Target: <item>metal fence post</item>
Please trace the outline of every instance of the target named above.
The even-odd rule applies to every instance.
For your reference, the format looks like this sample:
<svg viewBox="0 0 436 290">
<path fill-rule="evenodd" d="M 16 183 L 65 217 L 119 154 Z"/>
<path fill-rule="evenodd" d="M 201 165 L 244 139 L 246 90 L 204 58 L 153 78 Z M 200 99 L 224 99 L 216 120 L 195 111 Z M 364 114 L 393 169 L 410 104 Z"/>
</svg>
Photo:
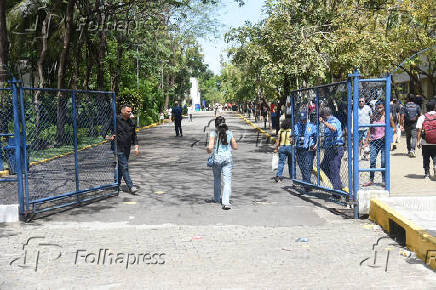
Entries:
<svg viewBox="0 0 436 290">
<path fill-rule="evenodd" d="M 385 188 L 389 193 L 390 195 L 390 141 L 392 137 L 392 133 L 390 128 L 390 110 L 391 88 L 391 76 L 389 73 L 386 78 L 386 85 L 385 89 L 386 89 L 385 112 L 385 119 L 386 123 L 385 132 L 385 149 L 384 147 L 385 153 Z"/>
<path fill-rule="evenodd" d="M 19 110 L 19 105 L 17 91 L 17 80 L 13 77 L 11 82 L 12 86 L 13 111 L 14 117 L 14 127 L 15 151 L 15 170 L 17 175 L 18 191 L 19 210 L 21 215 L 25 214 L 26 210 L 24 202 L 23 181 L 21 164 L 21 136 Z"/>
<path fill-rule="evenodd" d="M 295 118 L 295 99 L 294 101 L 295 94 L 291 92 L 291 136 L 293 137 L 292 140 L 293 140 L 295 136 L 294 127 L 295 126 L 294 122 Z M 290 177 L 291 179 L 295 179 L 296 177 L 295 150 L 295 145 L 294 147 L 291 143 L 292 161 L 291 175 Z"/>
<path fill-rule="evenodd" d="M 78 143 L 77 124 L 77 120 L 76 99 L 76 95 L 74 91 L 73 91 L 71 96 L 72 98 L 72 115 L 73 129 L 74 147 L 74 151 L 75 169 L 76 189 L 77 193 L 80 189 L 79 170 Z M 78 193 L 77 197 L 77 201 L 80 202 L 80 196 Z"/>
<path fill-rule="evenodd" d="M 350 202 L 352 200 L 353 190 L 353 161 L 352 163 L 353 150 L 352 145 L 353 143 L 351 131 L 353 127 L 353 123 L 352 98 L 352 86 L 351 79 L 352 78 L 348 77 L 347 82 L 347 94 L 348 98 L 347 103 L 347 122 L 348 126 L 347 131 L 347 139 L 348 155 L 347 153 L 348 159 L 348 189 L 349 191 L 348 194 Z"/>
<path fill-rule="evenodd" d="M 27 145 L 26 135 L 27 137 L 26 128 L 25 103 L 24 102 L 23 89 L 22 85 L 19 88 L 20 106 L 21 110 L 22 128 L 22 136 L 23 146 L 22 146 L 24 162 L 24 172 L 25 176 L 24 181 L 24 187 L 23 192 L 25 201 L 25 205 L 26 211 L 30 211 L 29 195 L 28 174 L 28 166 L 30 166 L 27 162 L 28 158 Z"/>
<path fill-rule="evenodd" d="M 115 170 L 114 174 L 115 178 L 115 184 L 118 185 L 118 194 L 120 190 L 120 186 L 118 172 L 118 161 L 117 150 L 117 146 L 116 137 L 113 142 L 114 142 L 114 156 L 116 164 L 115 165 Z M 117 120 L 116 101 L 116 96 L 114 91 L 112 94 L 112 100 L 113 120 L 113 135 L 117 134 L 116 133 L 117 127 Z"/>
<path fill-rule="evenodd" d="M 358 218 L 359 216 L 358 191 L 359 189 L 359 136 L 358 131 L 359 127 L 358 116 L 359 89 L 360 75 L 358 70 L 355 70 L 352 76 L 353 78 L 353 112 L 353 169 L 353 188 L 354 214 L 354 218 Z"/>
<path fill-rule="evenodd" d="M 317 156 L 317 185 L 320 186 L 320 171 L 321 173 L 320 164 L 320 143 L 321 139 L 319 125 L 320 125 L 319 122 L 319 90 L 320 89 L 316 88 L 316 116 L 317 136 L 316 152 Z"/>
</svg>

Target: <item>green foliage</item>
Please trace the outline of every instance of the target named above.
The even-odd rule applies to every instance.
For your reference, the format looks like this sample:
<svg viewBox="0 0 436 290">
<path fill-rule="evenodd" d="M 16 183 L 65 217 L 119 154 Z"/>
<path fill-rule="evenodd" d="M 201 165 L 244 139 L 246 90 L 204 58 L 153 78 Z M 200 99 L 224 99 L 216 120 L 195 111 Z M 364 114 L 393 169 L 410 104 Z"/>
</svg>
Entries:
<svg viewBox="0 0 436 290">
<path fill-rule="evenodd" d="M 231 62 L 224 70 L 226 94 L 226 99 L 242 101 L 246 95 L 251 100 L 284 98 L 283 93 L 286 85 L 296 88 L 343 80 L 357 67 L 365 77 L 375 77 L 384 76 L 408 57 L 419 51 L 436 45 L 435 30 L 436 26 L 435 9 L 435 1 L 421 0 L 394 1 L 382 0 L 354 1 L 335 1 L 267 0 L 265 5 L 266 19 L 256 24 L 247 23 L 241 27 L 233 29 L 226 35 L 226 42 L 233 44 L 229 51 Z M 436 49 L 432 49 L 426 54 L 407 63 L 402 69 L 407 72 L 416 83 L 417 91 L 422 90 L 421 75 L 429 78 L 433 88 L 433 95 L 436 90 Z"/>
</svg>

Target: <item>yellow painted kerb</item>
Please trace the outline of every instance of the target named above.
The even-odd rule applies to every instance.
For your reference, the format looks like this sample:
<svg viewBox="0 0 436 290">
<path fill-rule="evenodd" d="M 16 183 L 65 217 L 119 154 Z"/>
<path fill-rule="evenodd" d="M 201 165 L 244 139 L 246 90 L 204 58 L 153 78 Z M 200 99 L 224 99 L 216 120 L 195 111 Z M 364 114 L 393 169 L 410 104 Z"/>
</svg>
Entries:
<svg viewBox="0 0 436 290">
<path fill-rule="evenodd" d="M 436 238 L 423 228 L 410 221 L 380 200 L 376 199 L 372 199 L 370 202 L 370 219 L 382 227 L 385 231 L 390 232 L 389 220 L 392 220 L 404 229 L 406 234 L 406 246 L 411 250 L 430 267 L 436 271 Z"/>
</svg>

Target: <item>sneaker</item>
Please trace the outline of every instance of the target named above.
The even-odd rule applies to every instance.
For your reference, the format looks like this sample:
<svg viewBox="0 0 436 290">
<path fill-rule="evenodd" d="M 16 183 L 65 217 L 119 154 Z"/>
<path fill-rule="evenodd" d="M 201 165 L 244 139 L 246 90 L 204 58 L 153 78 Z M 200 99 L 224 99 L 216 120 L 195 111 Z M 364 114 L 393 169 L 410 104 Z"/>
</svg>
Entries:
<svg viewBox="0 0 436 290">
<path fill-rule="evenodd" d="M 231 209 L 231 205 L 223 205 L 222 208 L 224 210 L 230 210 Z"/>
<path fill-rule="evenodd" d="M 393 144 L 392 148 L 392 152 L 393 151 L 397 149 L 397 145 L 395 144 Z"/>
<path fill-rule="evenodd" d="M 429 180 L 430 178 L 430 173 L 428 172 L 426 172 L 424 176 L 425 181 L 426 180 Z"/>
<path fill-rule="evenodd" d="M 412 158 L 416 158 L 416 154 L 415 151 L 412 150 L 410 153 L 410 157 Z"/>
<path fill-rule="evenodd" d="M 274 179 L 276 183 L 280 183 L 282 181 L 280 177 L 279 176 L 275 176 Z"/>
<path fill-rule="evenodd" d="M 129 188 L 128 192 L 131 194 L 136 194 L 137 190 L 138 192 L 138 187 L 134 186 L 130 187 L 132 188 Z"/>
<path fill-rule="evenodd" d="M 373 181 L 369 181 L 369 182 L 362 185 L 363 187 L 367 187 L 375 184 L 374 183 Z"/>
</svg>

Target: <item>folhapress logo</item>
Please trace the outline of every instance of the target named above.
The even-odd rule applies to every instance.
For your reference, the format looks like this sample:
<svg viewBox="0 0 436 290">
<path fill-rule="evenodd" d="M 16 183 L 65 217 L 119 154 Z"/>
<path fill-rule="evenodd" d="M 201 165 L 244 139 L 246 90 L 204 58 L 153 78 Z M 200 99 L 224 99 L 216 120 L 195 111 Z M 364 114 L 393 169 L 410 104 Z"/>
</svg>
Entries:
<svg viewBox="0 0 436 290">
<path fill-rule="evenodd" d="M 99 249 L 96 251 L 89 251 L 84 249 L 76 250 L 74 264 L 77 265 L 123 265 L 127 269 L 132 266 L 143 264 L 150 265 L 161 265 L 165 264 L 165 253 L 160 253 L 144 252 L 140 253 L 124 252 L 115 252 L 108 249 Z"/>
<path fill-rule="evenodd" d="M 12 259 L 9 264 L 13 267 L 18 267 L 24 269 L 31 269 L 36 272 L 40 269 L 61 258 L 62 254 L 62 247 L 57 244 L 46 242 L 44 236 L 35 236 L 27 239 L 27 241 L 23 244 L 22 249 L 23 251 L 21 256 L 16 258 Z"/>
</svg>

